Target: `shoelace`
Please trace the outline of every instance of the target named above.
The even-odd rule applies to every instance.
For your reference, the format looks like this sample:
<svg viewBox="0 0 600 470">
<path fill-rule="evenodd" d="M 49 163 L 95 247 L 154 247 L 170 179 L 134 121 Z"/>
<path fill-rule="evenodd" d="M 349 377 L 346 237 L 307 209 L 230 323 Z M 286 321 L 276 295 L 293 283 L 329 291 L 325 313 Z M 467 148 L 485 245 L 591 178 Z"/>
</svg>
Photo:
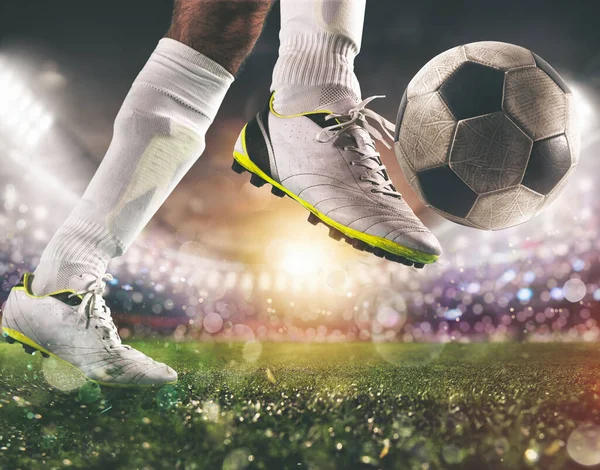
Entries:
<svg viewBox="0 0 600 470">
<path fill-rule="evenodd" d="M 392 148 L 386 139 L 393 140 L 391 132 L 395 129 L 394 125 L 383 117 L 366 107 L 372 100 L 385 97 L 381 95 L 377 95 L 365 99 L 344 114 L 331 114 L 325 117 L 325 120 L 338 119 L 338 123 L 325 128 L 315 136 L 318 142 L 325 143 L 332 142 L 352 129 L 362 128 L 373 138 L 383 143 L 388 148 Z M 383 194 L 394 197 L 400 198 L 401 194 L 396 191 L 391 182 L 385 175 L 386 167 L 381 163 L 380 154 L 375 149 L 375 142 L 371 139 L 373 145 L 362 148 L 355 146 L 345 146 L 344 150 L 351 151 L 359 155 L 358 159 L 351 162 L 352 165 L 359 165 L 367 169 L 366 175 L 361 176 L 361 180 L 369 182 L 375 186 L 370 192 Z M 368 122 L 367 118 L 373 120 L 382 128 L 383 134 Z M 374 178 L 378 173 L 381 178 Z"/>
<path fill-rule="evenodd" d="M 82 300 L 78 308 L 79 319 L 87 315 L 87 320 L 86 327 L 88 326 L 92 317 L 96 318 L 100 325 L 108 334 L 108 339 L 111 343 L 110 348 L 121 347 L 129 348 L 129 346 L 122 345 L 117 329 L 112 319 L 110 309 L 106 307 L 103 295 L 105 291 L 105 281 L 109 281 L 113 279 L 112 274 L 106 273 L 101 275 L 85 289 L 70 294 L 69 298 L 76 296 L 83 296 Z"/>
</svg>

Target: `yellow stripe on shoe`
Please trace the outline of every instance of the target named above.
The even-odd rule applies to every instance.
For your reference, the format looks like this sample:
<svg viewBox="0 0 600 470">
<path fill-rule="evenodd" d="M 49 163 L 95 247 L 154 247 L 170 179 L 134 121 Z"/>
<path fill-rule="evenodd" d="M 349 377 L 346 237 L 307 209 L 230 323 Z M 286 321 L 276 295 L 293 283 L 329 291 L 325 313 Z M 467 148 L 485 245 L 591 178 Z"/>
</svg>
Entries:
<svg viewBox="0 0 600 470">
<path fill-rule="evenodd" d="M 306 208 L 326 224 L 338 230 L 348 237 L 360 240 L 374 247 L 379 248 L 392 254 L 404 257 L 414 262 L 426 264 L 434 263 L 439 257 L 439 256 L 412 249 L 396 243 L 388 239 L 374 235 L 364 233 L 346 226 L 337 222 L 319 211 L 309 203 L 293 193 L 270 177 L 257 166 L 251 159 L 248 154 L 246 146 L 246 126 L 242 129 L 241 138 L 243 153 L 234 150 L 233 155 L 235 160 L 248 171 L 258 176 L 275 187 L 279 189 Z"/>
</svg>

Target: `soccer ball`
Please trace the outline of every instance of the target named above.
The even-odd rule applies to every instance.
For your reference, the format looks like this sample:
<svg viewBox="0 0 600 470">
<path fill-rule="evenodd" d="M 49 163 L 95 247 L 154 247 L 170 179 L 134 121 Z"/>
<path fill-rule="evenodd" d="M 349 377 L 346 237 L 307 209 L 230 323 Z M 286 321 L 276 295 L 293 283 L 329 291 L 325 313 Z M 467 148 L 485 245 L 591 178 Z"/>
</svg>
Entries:
<svg viewBox="0 0 600 470">
<path fill-rule="evenodd" d="M 427 63 L 409 83 L 401 102 L 396 124 L 395 152 L 408 182 L 425 204 L 449 220 L 482 230 L 497 230 L 523 223 L 538 213 L 558 195 L 578 162 L 580 139 L 573 94 L 566 83 L 548 63 L 527 49 L 514 45 L 498 42 L 477 42 L 453 48 L 437 56 Z"/>
</svg>

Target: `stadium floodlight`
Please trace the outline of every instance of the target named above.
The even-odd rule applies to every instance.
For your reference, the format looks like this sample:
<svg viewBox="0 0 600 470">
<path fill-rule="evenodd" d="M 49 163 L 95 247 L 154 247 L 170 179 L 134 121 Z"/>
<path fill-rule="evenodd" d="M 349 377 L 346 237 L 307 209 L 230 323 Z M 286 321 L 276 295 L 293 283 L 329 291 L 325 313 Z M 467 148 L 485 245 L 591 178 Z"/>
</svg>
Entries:
<svg viewBox="0 0 600 470">
<path fill-rule="evenodd" d="M 13 144 L 21 148 L 32 148 L 49 130 L 54 122 L 54 117 L 33 95 L 27 88 L 23 80 L 12 70 L 4 64 L 3 68 L 0 72 L 0 128 L 8 139 L 14 140 Z"/>
</svg>

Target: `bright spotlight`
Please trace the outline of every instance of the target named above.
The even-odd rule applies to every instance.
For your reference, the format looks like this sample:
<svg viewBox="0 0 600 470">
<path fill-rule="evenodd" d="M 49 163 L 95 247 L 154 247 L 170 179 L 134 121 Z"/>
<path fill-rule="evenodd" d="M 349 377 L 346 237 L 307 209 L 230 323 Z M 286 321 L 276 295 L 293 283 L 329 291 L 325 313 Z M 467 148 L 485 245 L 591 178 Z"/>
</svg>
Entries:
<svg viewBox="0 0 600 470">
<path fill-rule="evenodd" d="M 319 247 L 311 244 L 297 243 L 290 243 L 285 246 L 283 256 L 281 257 L 280 268 L 286 272 L 293 276 L 307 276 L 317 274 L 326 260 L 326 253 Z"/>
<path fill-rule="evenodd" d="M 576 107 L 579 114 L 580 121 L 583 128 L 588 128 L 590 125 L 590 121 L 595 117 L 594 108 L 591 102 L 580 88 L 571 86 L 571 90 L 574 98 Z"/>
</svg>

